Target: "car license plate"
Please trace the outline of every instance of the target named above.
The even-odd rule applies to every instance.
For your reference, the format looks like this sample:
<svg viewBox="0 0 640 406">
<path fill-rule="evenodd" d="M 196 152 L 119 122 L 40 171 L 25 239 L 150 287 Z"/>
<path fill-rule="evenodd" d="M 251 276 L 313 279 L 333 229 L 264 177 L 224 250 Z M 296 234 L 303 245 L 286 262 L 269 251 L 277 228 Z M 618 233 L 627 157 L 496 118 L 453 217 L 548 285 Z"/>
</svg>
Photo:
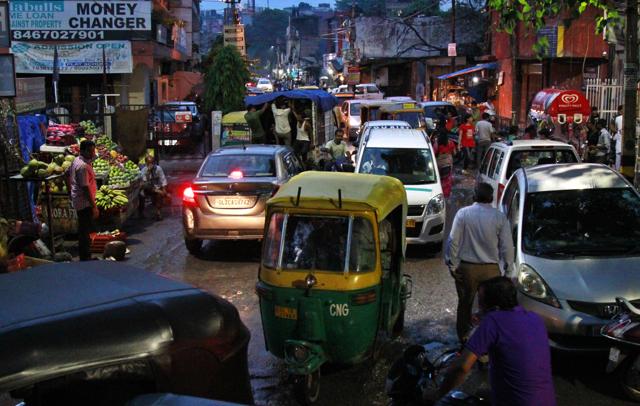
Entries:
<svg viewBox="0 0 640 406">
<path fill-rule="evenodd" d="M 176 140 L 160 140 L 159 144 L 165 146 L 174 146 L 178 144 L 178 141 Z"/>
<path fill-rule="evenodd" d="M 610 350 L 608 359 L 612 362 L 617 363 L 619 359 L 620 355 L 620 351 L 618 348 L 612 347 Z"/>
<path fill-rule="evenodd" d="M 255 205 L 256 197 L 233 196 L 228 197 L 216 197 L 213 202 L 213 207 L 216 208 L 228 209 L 249 208 L 253 207 Z"/>
<path fill-rule="evenodd" d="M 416 226 L 416 221 L 413 219 L 407 219 L 406 222 L 406 227 L 409 228 L 415 228 Z"/>
<path fill-rule="evenodd" d="M 292 308 L 275 305 L 275 316 L 279 318 L 287 319 L 292 320 L 297 320 L 297 310 L 296 308 Z"/>
</svg>

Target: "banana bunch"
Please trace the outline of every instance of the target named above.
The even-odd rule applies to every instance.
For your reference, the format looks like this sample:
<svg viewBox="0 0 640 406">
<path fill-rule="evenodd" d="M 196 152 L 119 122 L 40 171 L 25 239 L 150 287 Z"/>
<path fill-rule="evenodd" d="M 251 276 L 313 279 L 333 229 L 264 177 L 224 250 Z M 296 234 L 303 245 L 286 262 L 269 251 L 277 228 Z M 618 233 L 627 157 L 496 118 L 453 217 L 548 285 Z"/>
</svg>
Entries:
<svg viewBox="0 0 640 406">
<path fill-rule="evenodd" d="M 96 204 L 99 209 L 105 210 L 122 207 L 127 205 L 129 201 L 123 190 L 112 189 L 105 185 L 104 185 L 96 192 Z"/>
</svg>

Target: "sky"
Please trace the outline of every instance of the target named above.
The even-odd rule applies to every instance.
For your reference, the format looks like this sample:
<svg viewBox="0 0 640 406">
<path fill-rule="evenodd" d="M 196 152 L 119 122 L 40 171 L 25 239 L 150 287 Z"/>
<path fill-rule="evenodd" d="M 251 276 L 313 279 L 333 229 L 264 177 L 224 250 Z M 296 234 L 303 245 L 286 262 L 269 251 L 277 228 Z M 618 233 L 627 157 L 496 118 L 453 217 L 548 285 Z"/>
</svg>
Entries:
<svg viewBox="0 0 640 406">
<path fill-rule="evenodd" d="M 303 0 L 255 0 L 256 7 L 267 7 L 267 1 L 270 8 L 284 8 L 292 6 L 297 5 Z M 225 8 L 225 3 L 218 0 L 201 0 L 201 9 L 212 9 L 221 10 Z M 319 3 L 330 3 L 333 7 L 334 1 L 332 0 L 304 0 L 306 2 L 316 7 Z M 246 4 L 246 0 L 242 0 L 242 4 Z"/>
</svg>

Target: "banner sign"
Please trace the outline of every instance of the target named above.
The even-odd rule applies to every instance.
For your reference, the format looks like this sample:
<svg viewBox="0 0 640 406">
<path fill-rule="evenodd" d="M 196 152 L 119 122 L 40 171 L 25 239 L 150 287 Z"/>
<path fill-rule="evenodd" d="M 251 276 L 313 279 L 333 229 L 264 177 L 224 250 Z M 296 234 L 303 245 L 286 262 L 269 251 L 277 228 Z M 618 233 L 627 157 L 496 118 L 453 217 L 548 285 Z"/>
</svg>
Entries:
<svg viewBox="0 0 640 406">
<path fill-rule="evenodd" d="M 94 0 L 90 1 L 76 0 L 12 0 L 9 4 L 11 33 L 13 41 L 61 41 L 84 40 L 103 40 L 145 38 L 149 36 L 151 31 L 151 12 L 152 4 L 150 0 Z"/>
<path fill-rule="evenodd" d="M 8 3 L 2 2 L 0 5 L 0 47 L 5 48 L 10 48 L 10 37 L 9 35 L 10 31 L 9 24 L 9 20 Z"/>
<path fill-rule="evenodd" d="M 131 43 L 127 41 L 105 41 L 101 42 L 85 42 L 70 44 L 63 44 L 57 45 L 60 74 L 103 74 L 103 48 L 106 56 L 106 73 L 111 74 L 132 73 L 132 56 Z M 48 44 L 39 44 L 13 41 L 11 49 L 16 58 L 16 72 L 27 74 L 53 74 L 54 52 L 56 45 Z"/>
</svg>

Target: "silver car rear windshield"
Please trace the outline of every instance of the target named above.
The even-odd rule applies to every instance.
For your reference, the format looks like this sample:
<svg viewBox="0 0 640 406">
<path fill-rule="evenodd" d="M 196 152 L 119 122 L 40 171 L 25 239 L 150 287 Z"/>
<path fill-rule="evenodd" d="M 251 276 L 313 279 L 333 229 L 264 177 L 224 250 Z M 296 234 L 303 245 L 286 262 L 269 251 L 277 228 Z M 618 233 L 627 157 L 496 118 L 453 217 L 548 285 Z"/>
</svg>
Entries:
<svg viewBox="0 0 640 406">
<path fill-rule="evenodd" d="M 275 158 L 270 155 L 253 155 L 244 154 L 240 155 L 217 155 L 209 157 L 203 166 L 200 176 L 205 177 L 227 177 L 231 176 L 242 177 L 275 177 L 276 173 Z"/>
<path fill-rule="evenodd" d="M 547 257 L 609 256 L 640 255 L 640 198 L 631 188 L 618 188 L 602 189 L 567 190 L 527 194 L 523 216 L 523 250 L 532 255 Z"/>
</svg>

